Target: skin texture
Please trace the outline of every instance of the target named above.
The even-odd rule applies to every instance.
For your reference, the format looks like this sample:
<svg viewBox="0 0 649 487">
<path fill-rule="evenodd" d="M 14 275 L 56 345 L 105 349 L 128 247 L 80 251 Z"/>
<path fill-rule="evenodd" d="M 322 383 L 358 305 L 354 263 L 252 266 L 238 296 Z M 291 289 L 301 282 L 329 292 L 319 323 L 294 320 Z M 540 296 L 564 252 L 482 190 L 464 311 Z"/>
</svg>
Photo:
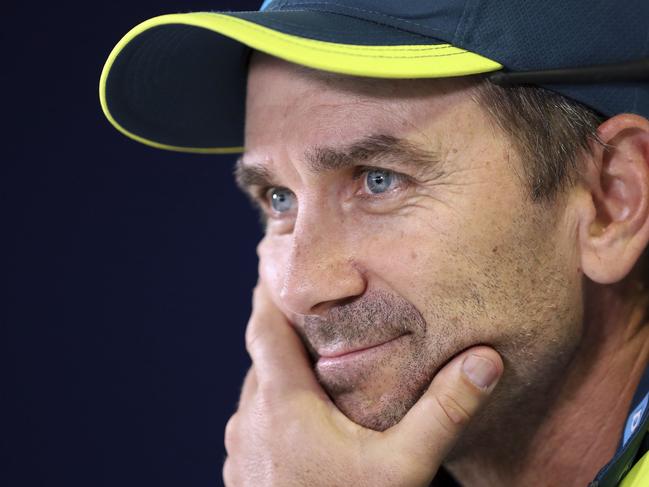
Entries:
<svg viewBox="0 0 649 487">
<path fill-rule="evenodd" d="M 222 472 L 226 486 L 372 486 L 427 486 L 464 428 L 493 390 L 503 370 L 502 361 L 496 352 L 486 347 L 473 347 L 450 362 L 436 376 L 422 397 L 397 425 L 383 432 L 377 432 L 354 423 L 335 406 L 317 381 L 302 343 L 289 322 L 272 301 L 264 282 L 260 281 L 255 290 L 253 300 L 253 312 L 246 331 L 246 344 L 253 363 L 243 385 L 239 407 L 226 426 L 225 443 L 228 455 Z"/>
<path fill-rule="evenodd" d="M 366 80 L 318 74 L 266 56 L 254 56 L 249 75 L 245 151 L 240 167 L 263 169 L 269 184 L 256 182 L 246 189 L 258 199 L 267 219 L 266 235 L 258 247 L 260 276 L 270 300 L 302 339 L 317 380 L 337 409 L 356 424 L 374 431 L 390 431 L 418 401 L 442 366 L 468 348 L 487 344 L 503 358 L 505 373 L 489 401 L 446 456 L 447 467 L 466 485 L 510 485 L 573 478 L 576 486 L 588 482 L 612 452 L 634 387 L 646 361 L 647 335 L 642 312 L 644 289 L 630 294 L 628 281 L 616 284 L 630 273 L 649 237 L 646 159 L 649 155 L 647 120 L 631 116 L 605 127 L 601 135 L 623 147 L 623 153 L 596 151 L 583 183 L 551 204 L 532 203 L 520 178 L 522 164 L 509 141 L 480 107 L 472 84 L 463 80 Z M 428 169 L 414 168 L 393 155 L 366 160 L 361 152 L 355 151 L 356 166 L 313 163 L 317 157 L 376 136 L 402 140 L 431 159 Z M 589 454 L 568 462 L 557 452 L 574 444 L 577 452 L 587 433 L 575 442 L 577 426 L 581 430 L 609 432 Z M 387 192 L 373 195 L 366 185 L 367 166 L 401 173 Z M 281 214 L 271 208 L 268 187 L 288 188 L 293 206 Z M 579 414 L 596 397 L 601 407 L 587 416 Z M 368 347 L 373 351 L 331 359 L 325 357 Z M 595 302 L 608 304 L 596 314 L 591 313 Z"/>
</svg>

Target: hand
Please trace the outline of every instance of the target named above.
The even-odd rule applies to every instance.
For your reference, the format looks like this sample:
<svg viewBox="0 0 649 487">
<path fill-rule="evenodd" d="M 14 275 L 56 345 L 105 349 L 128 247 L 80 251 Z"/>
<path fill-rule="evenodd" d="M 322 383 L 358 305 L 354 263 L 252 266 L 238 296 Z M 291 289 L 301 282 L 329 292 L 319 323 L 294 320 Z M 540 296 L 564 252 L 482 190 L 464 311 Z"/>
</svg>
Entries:
<svg viewBox="0 0 649 487">
<path fill-rule="evenodd" d="M 253 310 L 246 333 L 246 344 L 253 363 L 244 381 L 238 410 L 227 423 L 225 434 L 225 444 L 228 454 L 223 469 L 224 481 L 227 487 L 360 486 L 428 486 L 445 457 L 471 418 L 485 401 L 503 372 L 503 362 L 495 350 L 482 346 L 467 350 L 448 363 L 434 378 L 427 391 L 398 424 L 382 433 L 367 429 L 354 423 L 339 411 L 316 380 L 306 352 L 298 336 L 286 318 L 272 302 L 261 282 L 254 291 Z"/>
</svg>

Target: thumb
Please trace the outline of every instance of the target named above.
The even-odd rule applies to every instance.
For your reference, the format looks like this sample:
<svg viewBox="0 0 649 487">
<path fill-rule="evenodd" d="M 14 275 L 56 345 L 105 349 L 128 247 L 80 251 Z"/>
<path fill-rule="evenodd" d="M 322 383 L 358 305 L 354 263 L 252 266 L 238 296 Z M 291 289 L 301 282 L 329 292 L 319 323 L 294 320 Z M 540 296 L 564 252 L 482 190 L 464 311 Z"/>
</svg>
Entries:
<svg viewBox="0 0 649 487">
<path fill-rule="evenodd" d="M 453 359 L 437 373 L 426 392 L 397 425 L 386 431 L 395 450 L 406 455 L 410 463 L 414 461 L 426 469 L 431 469 L 429 473 L 432 477 L 467 425 L 479 409 L 484 404 L 495 387 L 504 370 L 502 359 L 496 351 L 486 346 L 478 346 L 467 350 Z"/>
</svg>

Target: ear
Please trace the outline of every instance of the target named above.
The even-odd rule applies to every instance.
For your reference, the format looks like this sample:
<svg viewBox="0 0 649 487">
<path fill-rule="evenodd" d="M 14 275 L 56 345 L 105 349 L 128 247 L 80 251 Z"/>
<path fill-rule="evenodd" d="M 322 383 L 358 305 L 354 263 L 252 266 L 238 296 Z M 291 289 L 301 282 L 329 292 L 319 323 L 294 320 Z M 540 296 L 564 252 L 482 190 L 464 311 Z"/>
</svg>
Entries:
<svg viewBox="0 0 649 487">
<path fill-rule="evenodd" d="M 603 284 L 610 284 L 621 280 L 628 275 L 646 247 L 649 240 L 649 121 L 642 117 L 630 114 L 623 114 L 610 118 L 598 128 L 598 136 L 607 147 L 598 146 L 589 162 L 584 179 L 589 197 L 587 212 L 583 212 L 578 231 L 582 270 L 591 280 Z"/>
</svg>

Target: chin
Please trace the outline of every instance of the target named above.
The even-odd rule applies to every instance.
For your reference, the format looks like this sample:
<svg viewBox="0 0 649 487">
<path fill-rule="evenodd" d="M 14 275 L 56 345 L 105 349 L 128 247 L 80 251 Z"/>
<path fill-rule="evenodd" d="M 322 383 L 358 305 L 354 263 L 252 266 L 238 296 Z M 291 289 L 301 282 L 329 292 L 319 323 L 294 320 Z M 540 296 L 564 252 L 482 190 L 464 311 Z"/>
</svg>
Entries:
<svg viewBox="0 0 649 487">
<path fill-rule="evenodd" d="M 377 400 L 369 400 L 345 397 L 338 399 L 334 399 L 336 406 L 352 421 L 366 428 L 378 431 L 385 431 L 399 422 L 416 401 L 416 399 L 406 402 L 383 397 Z"/>
<path fill-rule="evenodd" d="M 439 345 L 435 352 L 427 349 L 425 340 L 411 337 L 405 340 L 396 340 L 389 345 L 378 350 L 372 355 L 351 358 L 334 366 L 322 367 L 316 364 L 314 370 L 319 382 L 340 411 L 352 421 L 364 427 L 377 431 L 383 431 L 397 424 L 420 398 L 429 386 L 434 376 L 446 357 L 454 356 L 461 347 L 446 346 L 442 349 Z"/>
<path fill-rule="evenodd" d="M 350 387 L 350 384 L 334 384 L 321 380 L 321 384 L 341 412 L 351 420 L 364 427 L 377 431 L 383 431 L 398 423 L 423 394 L 432 379 L 430 374 L 421 373 L 418 377 L 410 376 L 406 378 L 402 377 L 395 377 L 373 380 L 356 387 Z"/>
</svg>

